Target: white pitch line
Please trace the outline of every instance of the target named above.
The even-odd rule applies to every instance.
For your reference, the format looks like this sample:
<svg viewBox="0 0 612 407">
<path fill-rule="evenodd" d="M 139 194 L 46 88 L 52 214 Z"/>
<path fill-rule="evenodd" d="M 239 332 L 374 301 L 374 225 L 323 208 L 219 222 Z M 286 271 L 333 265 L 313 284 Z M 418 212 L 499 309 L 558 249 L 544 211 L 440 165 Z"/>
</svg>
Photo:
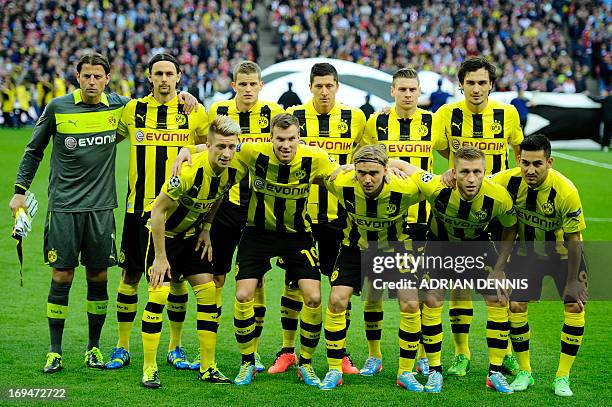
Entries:
<svg viewBox="0 0 612 407">
<path fill-rule="evenodd" d="M 612 165 L 591 160 L 578 157 L 563 153 L 558 152 L 554 152 L 552 157 L 557 157 L 589 165 L 601 168 L 610 169 L 612 170 Z"/>
<path fill-rule="evenodd" d="M 594 218 L 588 217 L 584 219 L 588 222 L 612 222 L 612 218 Z"/>
</svg>

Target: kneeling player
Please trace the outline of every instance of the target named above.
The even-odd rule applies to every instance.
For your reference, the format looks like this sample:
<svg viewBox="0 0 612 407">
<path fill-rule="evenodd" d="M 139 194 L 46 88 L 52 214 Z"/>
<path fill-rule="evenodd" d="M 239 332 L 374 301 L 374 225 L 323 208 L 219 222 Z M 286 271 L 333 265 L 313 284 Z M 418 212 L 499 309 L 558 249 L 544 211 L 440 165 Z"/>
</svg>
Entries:
<svg viewBox="0 0 612 407">
<path fill-rule="evenodd" d="M 573 396 L 569 383 L 569 373 L 581 343 L 585 326 L 584 305 L 587 297 L 586 288 L 586 270 L 581 253 L 581 233 L 586 227 L 578 191 L 571 181 L 552 168 L 551 146 L 549 141 L 544 135 L 531 135 L 522 141 L 519 167 L 496 174 L 492 180 L 507 188 L 513 198 L 519 221 L 518 233 L 520 242 L 509 266 L 509 274 L 516 279 L 525 279 L 530 287 L 523 290 L 513 290 L 510 305 L 510 338 L 518 359 L 521 371 L 510 385 L 516 391 L 523 391 L 534 383 L 531 371 L 529 349 L 528 301 L 540 299 L 543 276 L 552 275 L 564 303 L 565 313 L 564 323 L 561 333 L 561 355 L 555 380 L 552 385 L 555 394 L 561 396 Z"/>
<path fill-rule="evenodd" d="M 321 390 L 330 390 L 342 384 L 342 360 L 344 353 L 346 338 L 346 320 L 345 315 L 351 295 L 360 292 L 362 284 L 361 262 L 362 250 L 366 250 L 372 243 L 385 253 L 393 254 L 392 244 L 399 242 L 399 246 L 405 249 L 410 247 L 410 241 L 405 231 L 405 215 L 409 207 L 419 201 L 419 190 L 411 179 L 400 179 L 396 175 L 388 173 L 387 165 L 388 161 L 384 145 L 368 145 L 360 149 L 354 156 L 355 170 L 338 176 L 334 181 L 326 183 L 328 189 L 346 209 L 348 214 L 348 221 L 339 255 L 330 279 L 331 289 L 325 320 L 325 332 L 329 370 L 320 386 Z M 397 384 L 411 391 L 423 392 L 423 387 L 416 379 L 413 369 L 420 338 L 420 328 L 421 322 L 417 290 L 413 289 L 397 290 L 400 307 L 400 323 L 399 334 L 400 354 Z"/>
<path fill-rule="evenodd" d="M 194 157 L 192 167 L 185 166 L 180 176 L 171 176 L 164 185 L 152 208 L 150 225 L 151 233 L 147 257 L 149 296 L 142 320 L 142 332 L 144 359 L 142 385 L 151 388 L 160 387 L 156 358 L 162 326 L 162 312 L 168 298 L 170 280 L 177 281 L 184 277 L 193 288 L 197 304 L 197 328 L 200 347 L 200 380 L 223 384 L 232 382 L 217 369 L 214 360 L 218 319 L 215 284 L 213 280 L 212 251 L 209 232 L 212 220 L 224 193 L 241 178 L 243 171 L 229 166 L 234 154 L 241 128 L 228 117 L 219 116 L 211 123 L 207 144 L 209 150 Z"/>
<path fill-rule="evenodd" d="M 405 163 L 402 169 L 410 174 L 424 196 L 431 203 L 433 216 L 430 222 L 430 240 L 454 242 L 481 241 L 487 253 L 493 251 L 493 247 L 485 230 L 492 220 L 496 219 L 503 225 L 502 239 L 503 243 L 500 247 L 500 252 L 494 264 L 488 259 L 489 265 L 495 267 L 487 274 L 484 269 L 477 270 L 476 278 L 502 280 L 506 279 L 504 269 L 516 235 L 516 218 L 511 197 L 505 189 L 484 177 L 486 162 L 483 152 L 471 146 L 459 148 L 454 156 L 454 172 L 458 188 L 453 189 L 446 187 L 439 177 Z M 488 314 L 487 323 L 487 343 L 489 352 L 489 372 L 486 382 L 487 386 L 503 393 L 513 393 L 501 371 L 501 366 L 508 344 L 508 315 L 506 297 L 495 290 L 481 290 L 487 305 Z M 431 372 L 424 390 L 430 392 L 440 392 L 442 388 L 442 371 L 440 359 L 442 336 L 441 314 L 445 290 L 428 290 L 422 313 L 423 340 L 430 364 Z"/>
</svg>

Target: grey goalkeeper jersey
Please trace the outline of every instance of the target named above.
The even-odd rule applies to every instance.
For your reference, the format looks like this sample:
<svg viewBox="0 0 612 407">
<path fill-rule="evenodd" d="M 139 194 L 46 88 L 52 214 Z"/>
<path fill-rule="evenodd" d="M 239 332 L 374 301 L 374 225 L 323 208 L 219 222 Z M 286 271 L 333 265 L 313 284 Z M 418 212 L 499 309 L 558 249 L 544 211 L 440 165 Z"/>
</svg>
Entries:
<svg viewBox="0 0 612 407">
<path fill-rule="evenodd" d="M 53 146 L 51 158 L 48 193 L 49 197 L 48 210 L 60 212 L 75 212 L 112 209 L 117 207 L 117 201 L 115 179 L 116 131 L 124 106 L 131 99 L 114 94 L 103 94 L 99 105 L 88 105 L 82 102 L 80 89 L 72 93 L 52 100 L 47 106 L 35 125 L 31 139 L 26 148 L 19 167 L 15 187 L 15 193 L 23 193 L 30 187 L 49 141 L 53 138 Z"/>
</svg>

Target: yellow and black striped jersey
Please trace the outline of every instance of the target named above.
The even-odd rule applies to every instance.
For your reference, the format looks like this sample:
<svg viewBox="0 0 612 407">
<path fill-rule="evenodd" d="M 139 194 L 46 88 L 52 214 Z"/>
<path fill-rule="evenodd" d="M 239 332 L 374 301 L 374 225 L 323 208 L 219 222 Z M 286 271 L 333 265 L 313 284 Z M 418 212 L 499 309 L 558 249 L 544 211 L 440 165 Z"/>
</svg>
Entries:
<svg viewBox="0 0 612 407">
<path fill-rule="evenodd" d="M 569 233 L 581 232 L 586 226 L 578 191 L 572 182 L 556 170 L 550 169 L 547 177 L 541 185 L 535 188 L 529 187 L 523 179 L 520 168 L 514 168 L 497 174 L 492 177 L 493 181 L 506 188 L 513 199 L 517 214 L 518 222 L 518 234 L 520 242 L 518 249 L 518 254 L 527 255 L 535 252 L 538 256 L 546 256 L 554 253 L 566 258 L 568 250 L 563 246 L 564 234 Z M 547 242 L 557 242 L 552 244 Z"/>
<path fill-rule="evenodd" d="M 339 166 L 331 156 L 320 148 L 298 145 L 296 155 L 289 164 L 282 164 L 275 155 L 272 143 L 242 143 L 237 147 L 234 160 L 237 160 L 248 169 L 252 181 L 253 189 L 249 204 L 247 226 L 263 231 L 273 231 L 281 233 L 302 233 L 310 231 L 310 224 L 306 217 L 306 205 L 312 183 L 316 178 L 324 179 L 329 177 Z"/>
<path fill-rule="evenodd" d="M 214 173 L 209 161 L 209 155 L 207 151 L 194 155 L 191 166 L 184 162 L 179 176 L 170 176 L 164 184 L 161 191 L 173 200 L 178 202 L 178 206 L 166 213 L 165 228 L 166 237 L 189 236 L 199 233 L 199 227 L 217 200 L 222 197 L 231 187 L 244 176 L 245 170 L 240 166 L 231 166 L 218 175 Z M 147 211 L 152 210 L 154 202 L 147 207 Z"/>
<path fill-rule="evenodd" d="M 317 112 L 312 99 L 303 105 L 290 107 L 287 111 L 298 118 L 300 125 L 300 132 L 301 140 L 308 145 L 321 148 L 328 152 L 340 165 L 350 163 L 354 145 L 363 143 L 363 134 L 366 122 L 364 113 L 359 109 L 350 107 L 337 102 L 329 113 L 322 115 Z M 308 212 L 313 223 L 333 221 L 339 217 L 337 199 L 323 188 L 313 184 L 308 202 Z"/>
<path fill-rule="evenodd" d="M 344 174 L 339 174 L 333 182 L 326 182 L 327 190 L 338 198 L 340 204 L 346 209 L 348 217 L 347 225 L 344 230 L 343 246 L 357 247 L 363 250 L 367 249 L 370 242 L 378 241 L 378 249 L 384 250 L 389 248 L 388 242 L 406 241 L 410 238 L 404 232 L 406 224 L 406 210 L 419 201 L 420 193 L 415 183 L 410 178 L 402 179 L 390 173 L 389 182 L 385 182 L 379 195 L 375 197 L 370 197 L 365 194 L 359 182 L 356 178 L 355 171 L 351 171 Z"/>
<path fill-rule="evenodd" d="M 479 114 L 472 113 L 467 107 L 464 100 L 450 104 L 443 105 L 434 115 L 434 121 L 439 121 L 436 125 L 442 132 L 450 150 L 449 161 L 449 169 L 454 166 L 454 152 L 466 145 L 471 145 L 483 151 L 486 157 L 486 175 L 493 174 L 509 168 L 508 161 L 508 144 L 517 145 L 523 141 L 523 134 L 517 110 L 514 106 L 489 99 L 486 108 Z"/>
<path fill-rule="evenodd" d="M 386 146 L 389 158 L 400 159 L 429 172 L 433 172 L 433 150 L 445 150 L 447 145 L 441 132 L 433 128 L 433 114 L 423 109 L 417 108 L 414 114 L 409 118 L 399 118 L 395 108 L 392 108 L 388 114 L 374 113 L 367 121 L 364 137 L 364 144 L 376 144 L 381 143 Z M 416 205 L 411 207 L 408 212 L 408 223 L 426 223 L 430 212 L 428 201 L 423 201 Z"/>
<path fill-rule="evenodd" d="M 510 227 L 517 223 L 516 215 L 512 199 L 505 189 L 488 178 L 484 178 L 479 193 L 471 200 L 464 200 L 457 188 L 453 189 L 446 187 L 441 181 L 441 177 L 422 170 L 414 173 L 411 178 L 417 185 L 419 189 L 432 206 L 432 215 L 430 221 L 430 230 L 438 240 L 447 241 L 478 240 L 487 240 L 485 229 L 491 220 L 497 219 L 503 227 Z"/>
<path fill-rule="evenodd" d="M 270 141 L 271 127 L 272 118 L 280 113 L 284 113 L 284 109 L 276 103 L 258 100 L 248 112 L 240 112 L 237 107 L 235 98 L 228 100 L 215 102 L 210 108 L 209 115 L 209 122 L 211 123 L 217 115 L 226 115 L 241 126 L 241 134 L 239 138 L 241 142 L 266 142 Z M 249 201 L 250 193 L 249 177 L 244 177 L 240 183 L 232 188 L 229 193 L 229 200 L 236 205 L 247 206 Z"/>
<path fill-rule="evenodd" d="M 126 209 L 127 213 L 140 213 L 156 198 L 169 174 L 173 163 L 181 147 L 193 144 L 197 141 L 202 142 L 206 140 L 208 125 L 208 117 L 204 107 L 200 104 L 197 111 L 193 111 L 187 116 L 183 111 L 183 105 L 178 102 L 178 96 L 165 104 L 160 104 L 151 94 L 146 97 L 130 101 L 125 107 L 117 130 L 118 134 L 129 139 L 131 144 L 128 178 L 128 189 Z"/>
</svg>

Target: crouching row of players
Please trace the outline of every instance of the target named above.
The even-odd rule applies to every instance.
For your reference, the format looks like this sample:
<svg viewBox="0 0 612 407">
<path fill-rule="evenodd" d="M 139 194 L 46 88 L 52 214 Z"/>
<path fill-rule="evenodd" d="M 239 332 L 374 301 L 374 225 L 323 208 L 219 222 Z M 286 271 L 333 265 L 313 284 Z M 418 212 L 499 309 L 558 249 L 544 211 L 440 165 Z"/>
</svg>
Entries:
<svg viewBox="0 0 612 407">
<path fill-rule="evenodd" d="M 551 262 L 567 271 L 555 279 L 565 304 L 565 321 L 561 337 L 561 356 L 554 388 L 558 395 L 571 395 L 568 374 L 582 339 L 586 293 L 579 236 L 585 225 L 578 194 L 572 183 L 552 168 L 550 144 L 544 136 L 528 136 L 521 145 L 521 166 L 485 179 L 485 156 L 474 147 L 461 147 L 454 156 L 454 168 L 444 179 L 398 160 L 388 160 L 384 145 L 368 145 L 355 152 L 352 165 L 339 166 L 321 149 L 300 144 L 299 121 L 289 114 L 279 114 L 271 121 L 271 143 L 238 143 L 239 125 L 219 115 L 211 125 L 207 146 L 186 149 L 198 153 L 166 182 L 151 211 L 148 263 L 149 299 L 143 316 L 144 386 L 159 387 L 160 383 L 155 357 L 161 330 L 161 313 L 167 301 L 169 283 L 184 277 L 192 286 L 197 300 L 197 327 L 200 346 L 200 379 L 216 383 L 232 383 L 215 365 L 215 349 L 219 312 L 214 260 L 219 248 L 211 243 L 210 226 L 223 197 L 231 186 L 248 174 L 253 189 L 248 206 L 248 217 L 238 248 L 236 267 L 235 336 L 243 359 L 234 384 L 249 385 L 256 372 L 255 344 L 257 328 L 253 297 L 272 257 L 281 258 L 289 281 L 300 287 L 304 302 L 301 314 L 298 376 L 307 384 L 327 391 L 342 384 L 342 360 L 345 355 L 346 313 L 351 295 L 362 290 L 362 253 L 375 242 L 378 250 L 387 251 L 413 249 L 405 223 L 407 209 L 424 198 L 433 206 L 427 241 L 481 241 L 486 247 L 488 267 L 473 273 L 472 277 L 504 281 L 507 271 L 514 278 L 524 277 L 537 282 L 543 277 L 532 274 Z M 398 384 L 410 391 L 441 392 L 442 386 L 441 344 L 443 336 L 441 318 L 444 289 L 427 290 L 420 306 L 418 289 L 396 290 L 400 308 Z M 529 329 L 527 321 L 527 302 L 534 293 L 514 291 L 509 305 L 505 290 L 480 290 L 487 304 L 488 387 L 507 394 L 533 386 L 529 356 Z M 348 216 L 341 248 L 330 281 L 332 289 L 325 313 L 324 329 L 329 371 L 321 381 L 310 364 L 320 338 L 323 318 L 318 260 L 305 210 L 311 184 L 322 184 L 338 199 Z M 503 375 L 501 367 L 510 339 L 522 370 L 510 385 Z M 431 368 L 425 384 L 420 383 L 413 371 L 420 341 L 423 345 Z M 486 230 L 493 221 L 501 225 L 501 243 L 495 249 Z M 365 365 L 371 365 L 373 374 L 381 370 L 382 359 L 372 354 Z M 428 270 L 428 279 L 445 277 L 443 270 Z M 431 255 L 434 243 L 424 250 Z M 188 155 L 184 148 L 178 160 Z"/>
</svg>

